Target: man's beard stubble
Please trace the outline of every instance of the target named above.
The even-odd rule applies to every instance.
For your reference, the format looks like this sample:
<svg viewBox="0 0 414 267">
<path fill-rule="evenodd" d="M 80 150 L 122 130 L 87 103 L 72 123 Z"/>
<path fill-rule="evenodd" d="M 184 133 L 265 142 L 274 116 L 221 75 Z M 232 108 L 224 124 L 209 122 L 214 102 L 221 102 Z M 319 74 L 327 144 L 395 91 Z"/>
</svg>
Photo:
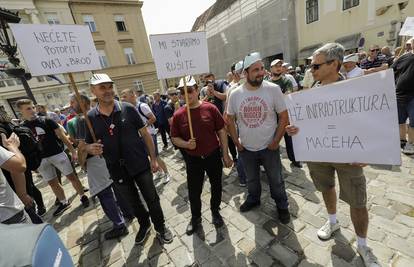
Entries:
<svg viewBox="0 0 414 267">
<path fill-rule="evenodd" d="M 251 86 L 255 87 L 259 87 L 262 83 L 263 81 L 263 77 L 259 78 L 254 79 L 256 80 L 251 80 L 247 77 L 246 76 L 246 80 Z"/>
</svg>

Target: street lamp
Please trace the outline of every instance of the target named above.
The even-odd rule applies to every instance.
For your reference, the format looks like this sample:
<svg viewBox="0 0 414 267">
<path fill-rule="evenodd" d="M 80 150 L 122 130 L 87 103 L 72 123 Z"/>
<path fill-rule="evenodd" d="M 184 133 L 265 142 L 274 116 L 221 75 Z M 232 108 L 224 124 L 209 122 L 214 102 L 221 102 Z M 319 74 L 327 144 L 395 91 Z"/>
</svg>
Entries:
<svg viewBox="0 0 414 267">
<path fill-rule="evenodd" d="M 27 81 L 31 79 L 31 74 L 26 72 L 25 70 L 19 66 L 20 62 L 20 59 L 16 57 L 17 49 L 17 45 L 9 29 L 8 23 L 19 23 L 21 19 L 18 15 L 18 12 L 14 13 L 6 9 L 0 8 L 0 50 L 8 57 L 8 61 L 14 66 L 10 68 L 6 67 L 3 71 L 9 75 L 20 79 L 22 83 L 29 98 L 37 105 L 36 101 Z"/>
</svg>

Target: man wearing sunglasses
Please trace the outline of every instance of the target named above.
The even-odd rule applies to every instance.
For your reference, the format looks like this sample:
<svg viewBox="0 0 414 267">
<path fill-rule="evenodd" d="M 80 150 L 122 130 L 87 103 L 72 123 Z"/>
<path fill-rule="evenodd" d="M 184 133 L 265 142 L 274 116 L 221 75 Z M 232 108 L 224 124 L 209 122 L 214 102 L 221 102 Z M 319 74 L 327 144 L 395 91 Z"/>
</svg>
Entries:
<svg viewBox="0 0 414 267">
<path fill-rule="evenodd" d="M 378 45 L 372 45 L 369 50 L 368 57 L 361 61 L 360 67 L 365 70 L 365 74 L 368 74 L 380 71 L 385 70 L 388 68 L 387 59 L 385 56 L 380 54 L 380 49 Z"/>
<path fill-rule="evenodd" d="M 267 175 L 270 189 L 271 196 L 276 203 L 279 219 L 281 223 L 286 224 L 290 222 L 290 216 L 288 208 L 288 200 L 285 188 L 284 180 L 282 174 L 282 167 L 279 148 L 279 143 L 285 132 L 285 127 L 288 123 L 288 115 L 283 94 L 279 86 L 264 80 L 265 72 L 264 65 L 258 52 L 254 52 L 246 56 L 244 62 L 244 75 L 246 79 L 246 83 L 233 90 L 229 97 L 227 109 L 228 117 L 228 127 L 232 138 L 238 149 L 241 160 L 242 159 L 247 179 L 248 196 L 244 203 L 240 206 L 240 212 L 246 212 L 260 205 L 261 199 L 260 165 L 263 165 Z"/>
<path fill-rule="evenodd" d="M 366 182 L 363 170 L 363 164 L 356 164 L 320 162 L 308 162 L 307 165 L 309 169 L 311 177 L 317 190 L 321 191 L 327 209 L 329 220 L 316 232 L 319 238 L 325 240 L 330 239 L 334 232 L 338 231 L 340 227 L 336 217 L 337 207 L 337 196 L 335 188 L 335 171 L 338 177 L 340 191 L 339 198 L 350 205 L 350 210 L 351 218 L 357 237 L 357 250 L 367 267 L 376 267 L 380 266 L 377 259 L 370 248 L 367 245 L 368 219 Z M 311 66 L 313 75 L 316 81 L 315 87 L 331 84 L 343 79 L 339 73 L 343 59 L 344 51 L 344 47 L 337 43 L 328 43 L 314 52 Z M 298 133 L 299 129 L 293 125 L 290 125 L 285 128 L 289 135 L 294 135 Z"/>
<path fill-rule="evenodd" d="M 174 115 L 171 130 L 171 135 L 173 143 L 186 151 L 186 157 L 187 185 L 192 217 L 186 229 L 187 235 L 192 235 L 198 229 L 201 224 L 201 196 L 204 180 L 205 172 L 208 175 L 211 186 L 211 192 L 210 207 L 212 215 L 212 221 L 215 227 L 221 227 L 224 222 L 219 212 L 220 208 L 222 193 L 222 169 L 223 165 L 221 157 L 222 155 L 225 167 L 230 167 L 232 162 L 228 153 L 227 134 L 224 125 L 224 121 L 218 109 L 210 103 L 199 100 L 199 90 L 195 80 L 192 76 L 188 76 L 180 81 L 179 88 L 181 94 L 184 95 L 184 83 L 186 81 L 188 97 L 188 106 L 190 110 L 194 139 L 191 139 L 187 114 L 186 107 L 181 107 Z"/>
</svg>

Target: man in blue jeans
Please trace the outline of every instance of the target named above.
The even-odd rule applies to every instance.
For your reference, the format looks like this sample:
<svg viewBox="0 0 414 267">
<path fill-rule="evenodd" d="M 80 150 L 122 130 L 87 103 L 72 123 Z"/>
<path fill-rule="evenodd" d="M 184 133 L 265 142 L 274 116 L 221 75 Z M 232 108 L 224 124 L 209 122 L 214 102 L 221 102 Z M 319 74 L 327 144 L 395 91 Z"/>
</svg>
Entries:
<svg viewBox="0 0 414 267">
<path fill-rule="evenodd" d="M 284 181 L 282 175 L 282 168 L 279 149 L 279 143 L 285 132 L 284 128 L 288 123 L 288 115 L 283 94 L 279 86 L 263 80 L 265 73 L 264 66 L 259 53 L 255 52 L 245 57 L 244 64 L 244 74 L 246 78 L 246 83 L 236 89 L 233 90 L 229 97 L 227 111 L 229 123 L 228 127 L 232 138 L 239 151 L 240 157 L 242 159 L 247 178 L 248 196 L 246 200 L 240 207 L 240 212 L 245 212 L 250 210 L 255 207 L 260 205 L 261 188 L 260 177 L 260 165 L 263 165 L 267 175 L 270 187 L 271 197 L 275 200 L 278 212 L 280 222 L 286 224 L 290 222 L 290 215 L 288 209 L 288 201 Z M 238 139 L 236 128 L 236 120 L 239 132 L 239 137 Z"/>
</svg>

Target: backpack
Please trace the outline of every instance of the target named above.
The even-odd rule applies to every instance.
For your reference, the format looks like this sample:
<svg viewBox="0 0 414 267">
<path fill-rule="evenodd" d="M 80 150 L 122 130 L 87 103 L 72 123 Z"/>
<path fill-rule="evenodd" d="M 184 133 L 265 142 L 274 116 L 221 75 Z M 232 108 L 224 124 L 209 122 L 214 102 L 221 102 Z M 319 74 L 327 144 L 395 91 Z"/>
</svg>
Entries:
<svg viewBox="0 0 414 267">
<path fill-rule="evenodd" d="M 3 128 L 6 135 L 8 138 L 13 131 L 20 139 L 20 144 L 19 148 L 21 152 L 24 156 L 26 160 L 27 169 L 31 171 L 36 170 L 40 165 L 42 159 L 41 154 L 41 148 L 39 143 L 34 136 L 31 130 L 27 127 L 21 125 L 17 125 L 13 123 L 7 123 L 7 125 L 4 123 L 0 123 L 0 127 Z"/>
</svg>

